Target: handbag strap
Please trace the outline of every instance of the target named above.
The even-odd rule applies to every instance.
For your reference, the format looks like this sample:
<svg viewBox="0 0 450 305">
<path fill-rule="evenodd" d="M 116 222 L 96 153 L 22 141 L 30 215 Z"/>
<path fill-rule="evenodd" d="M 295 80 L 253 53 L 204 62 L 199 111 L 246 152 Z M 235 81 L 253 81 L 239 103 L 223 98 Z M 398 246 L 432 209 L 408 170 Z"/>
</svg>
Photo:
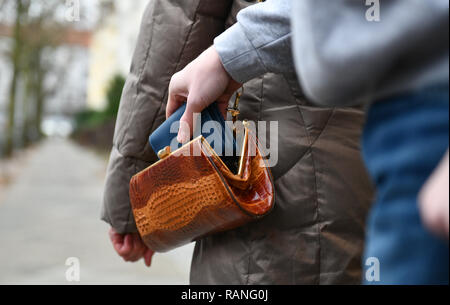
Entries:
<svg viewBox="0 0 450 305">
<path fill-rule="evenodd" d="M 227 110 L 231 115 L 232 117 L 232 121 L 234 124 L 237 120 L 237 118 L 240 113 L 239 106 L 239 102 L 241 97 L 244 92 L 244 88 L 242 85 L 241 90 L 241 92 L 236 92 L 235 100 L 233 106 L 234 107 L 228 107 Z"/>
</svg>

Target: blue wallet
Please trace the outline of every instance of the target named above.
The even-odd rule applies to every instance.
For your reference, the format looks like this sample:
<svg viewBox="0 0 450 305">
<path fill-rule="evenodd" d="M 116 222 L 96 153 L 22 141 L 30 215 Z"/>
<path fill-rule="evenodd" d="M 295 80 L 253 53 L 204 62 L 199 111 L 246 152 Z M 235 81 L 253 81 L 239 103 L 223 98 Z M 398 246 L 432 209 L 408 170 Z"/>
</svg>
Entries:
<svg viewBox="0 0 450 305">
<path fill-rule="evenodd" d="M 233 145 L 233 154 L 236 150 L 236 142 L 233 135 L 233 131 L 228 127 L 220 111 L 216 102 L 215 102 L 202 111 L 201 116 L 201 124 L 196 124 L 196 130 L 194 130 L 194 138 L 201 135 L 206 139 L 217 155 L 221 157 L 225 155 L 226 145 Z M 186 104 L 185 103 L 179 108 L 163 123 L 150 135 L 149 140 L 151 146 L 156 155 L 157 153 L 169 146 L 172 152 L 181 147 L 183 145 L 177 141 L 177 134 L 180 126 L 179 122 L 186 108 Z M 221 127 L 218 129 L 222 131 L 221 141 L 221 145 L 217 145 L 211 136 L 214 131 L 213 126 L 219 126 Z M 212 121 L 214 123 L 209 123 L 206 127 L 205 124 Z"/>
</svg>

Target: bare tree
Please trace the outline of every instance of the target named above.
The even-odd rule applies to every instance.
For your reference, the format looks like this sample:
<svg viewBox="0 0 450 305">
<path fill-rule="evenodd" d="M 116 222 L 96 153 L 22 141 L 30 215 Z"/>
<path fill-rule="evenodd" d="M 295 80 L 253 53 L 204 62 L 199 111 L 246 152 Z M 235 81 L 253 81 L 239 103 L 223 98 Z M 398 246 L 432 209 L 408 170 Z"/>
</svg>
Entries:
<svg viewBox="0 0 450 305">
<path fill-rule="evenodd" d="M 57 12 L 57 7 L 61 5 L 60 1 L 46 1 L 41 3 L 42 7 L 40 14 L 31 19 L 27 28 L 26 34 L 27 40 L 27 50 L 24 57 L 27 84 L 26 89 L 26 95 L 27 99 L 24 101 L 24 105 L 32 103 L 34 107 L 27 107 L 27 110 L 33 108 L 33 113 L 24 113 L 25 117 L 22 135 L 24 142 L 42 137 L 41 124 L 46 99 L 56 90 L 53 88 L 46 88 L 45 83 L 46 77 L 51 70 L 55 68 L 44 58 L 57 47 L 63 38 L 64 34 L 67 29 L 66 26 L 56 21 L 53 15 L 56 10 Z M 30 132 L 34 135 L 34 139 L 30 139 Z M 59 80 L 63 79 L 64 75 L 60 75 Z M 61 69 L 59 72 L 65 70 Z"/>
<path fill-rule="evenodd" d="M 56 16 L 58 9 L 66 4 L 57 0 L 6 0 L 1 0 L 0 5 L 5 7 L 7 2 L 15 4 L 14 10 L 15 14 L 12 35 L 12 43 L 9 55 L 12 68 L 12 74 L 9 91 L 8 112 L 5 147 L 4 152 L 6 156 L 10 156 L 14 149 L 15 142 L 14 138 L 17 127 L 16 116 L 16 111 L 22 111 L 22 143 L 26 144 L 31 140 L 30 133 L 35 135 L 34 139 L 39 138 L 42 133 L 40 128 L 45 105 L 45 101 L 54 90 L 45 87 L 46 77 L 52 68 L 50 63 L 44 58 L 49 52 L 60 44 L 69 26 Z M 17 93 L 19 89 L 23 89 L 22 109 L 17 109 Z M 32 4 L 39 13 L 30 16 L 29 12 Z M 19 88 L 20 79 L 25 85 Z"/>
<path fill-rule="evenodd" d="M 18 80 L 20 75 L 21 67 L 20 68 L 24 45 L 23 29 L 30 2 L 27 0 L 16 0 L 16 7 L 15 14 L 16 12 L 13 35 L 13 45 L 11 54 L 12 70 L 12 76 L 9 94 L 8 120 L 6 133 L 5 156 L 9 156 L 13 153 L 14 143 L 15 111 L 17 88 Z"/>
<path fill-rule="evenodd" d="M 8 24 L 12 27 L 11 38 L 11 48 L 9 54 L 12 69 L 12 75 L 9 88 L 7 121 L 4 152 L 7 157 L 11 155 L 17 142 L 14 137 L 19 135 L 16 130 L 21 130 L 21 142 L 26 145 L 30 141 L 40 137 L 42 133 L 40 128 L 46 100 L 58 91 L 58 87 L 67 72 L 65 68 L 47 59 L 52 58 L 51 53 L 59 46 L 65 42 L 65 35 L 77 24 L 68 22 L 60 15 L 66 8 L 66 1 L 56 0 L 0 0 L 0 7 L 4 13 L 3 7 L 9 11 L 3 15 L 0 21 L 8 20 Z M 100 11 L 97 24 L 101 23 L 114 9 L 114 0 L 98 0 Z M 47 81 L 49 73 L 58 74 L 58 82 L 50 89 Z M 20 111 L 22 115 L 22 125 L 21 127 L 15 115 Z M 18 108 L 19 104 L 23 106 Z"/>
</svg>

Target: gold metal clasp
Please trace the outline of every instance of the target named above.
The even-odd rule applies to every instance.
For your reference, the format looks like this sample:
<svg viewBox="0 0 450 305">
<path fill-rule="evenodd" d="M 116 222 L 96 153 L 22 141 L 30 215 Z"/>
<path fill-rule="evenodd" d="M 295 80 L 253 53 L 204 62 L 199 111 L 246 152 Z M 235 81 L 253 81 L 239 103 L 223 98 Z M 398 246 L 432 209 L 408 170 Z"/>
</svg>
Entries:
<svg viewBox="0 0 450 305">
<path fill-rule="evenodd" d="M 170 146 L 166 146 L 166 147 L 158 151 L 157 155 L 159 159 L 163 159 L 170 155 L 171 151 Z"/>
</svg>

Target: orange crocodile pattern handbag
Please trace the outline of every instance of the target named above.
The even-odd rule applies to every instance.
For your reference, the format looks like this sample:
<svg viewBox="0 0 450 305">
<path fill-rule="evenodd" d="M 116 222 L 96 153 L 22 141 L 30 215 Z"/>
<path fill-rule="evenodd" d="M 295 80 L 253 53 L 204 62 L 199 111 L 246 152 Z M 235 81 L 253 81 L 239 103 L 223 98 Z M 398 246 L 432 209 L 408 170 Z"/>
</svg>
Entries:
<svg viewBox="0 0 450 305">
<path fill-rule="evenodd" d="M 252 135 L 249 129 L 245 126 L 245 131 L 238 173 L 232 173 L 202 136 L 198 137 L 139 173 L 132 177 L 130 184 L 130 200 L 138 230 L 145 244 L 151 249 L 157 252 L 165 252 L 213 233 L 233 229 L 265 215 L 272 209 L 274 202 L 274 187 L 271 172 L 259 150 L 256 139 Z"/>
</svg>

